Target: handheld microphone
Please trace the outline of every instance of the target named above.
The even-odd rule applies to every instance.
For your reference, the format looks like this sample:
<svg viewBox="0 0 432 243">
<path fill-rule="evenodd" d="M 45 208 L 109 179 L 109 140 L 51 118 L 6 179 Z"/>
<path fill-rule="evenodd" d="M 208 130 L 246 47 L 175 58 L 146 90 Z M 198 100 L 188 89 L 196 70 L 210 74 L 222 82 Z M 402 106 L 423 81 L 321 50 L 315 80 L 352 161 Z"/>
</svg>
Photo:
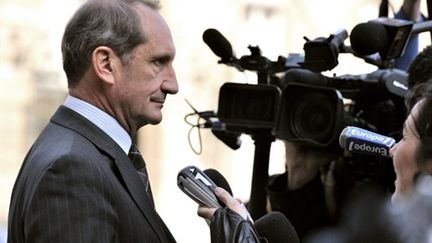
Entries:
<svg viewBox="0 0 432 243">
<path fill-rule="evenodd" d="M 196 202 L 201 205 L 205 205 L 208 207 L 218 208 L 222 206 L 214 193 L 214 189 L 216 185 L 209 177 L 198 168 L 194 166 L 188 166 L 179 171 L 177 178 L 177 184 L 180 189 L 192 199 Z"/>
<path fill-rule="evenodd" d="M 220 187 L 226 190 L 232 196 L 233 196 L 232 189 L 231 189 L 229 184 L 225 177 L 219 172 L 217 170 L 210 168 L 209 169 L 205 169 L 203 172 L 219 187 Z"/>
<path fill-rule="evenodd" d="M 234 196 L 228 182 L 223 175 L 214 169 L 207 169 L 202 171 L 195 166 L 187 166 L 181 170 L 178 174 L 177 179 L 177 184 L 180 189 L 192 199 L 198 203 L 208 206 L 217 208 L 226 206 L 221 201 L 217 199 L 214 193 L 214 188 L 218 186 L 224 189 L 232 196 Z"/>
<path fill-rule="evenodd" d="M 214 54 L 222 59 L 218 62 L 237 68 L 240 72 L 244 71 L 239 62 L 239 61 L 234 55 L 233 49 L 230 43 L 218 30 L 210 28 L 204 31 L 203 36 L 203 41 L 207 44 Z"/>
<path fill-rule="evenodd" d="M 255 227 L 260 237 L 264 237 L 268 243 L 278 243 L 282 242 L 287 243 L 299 243 L 300 241 L 296 232 L 294 228 L 285 215 L 279 212 L 270 212 L 259 219 L 255 221 Z"/>
<path fill-rule="evenodd" d="M 355 153 L 386 157 L 390 157 L 390 151 L 391 147 L 395 145 L 395 139 L 376 133 L 360 128 L 352 126 L 348 126 L 343 129 L 340 135 L 339 139 L 339 143 L 342 148 L 350 152 Z"/>
</svg>

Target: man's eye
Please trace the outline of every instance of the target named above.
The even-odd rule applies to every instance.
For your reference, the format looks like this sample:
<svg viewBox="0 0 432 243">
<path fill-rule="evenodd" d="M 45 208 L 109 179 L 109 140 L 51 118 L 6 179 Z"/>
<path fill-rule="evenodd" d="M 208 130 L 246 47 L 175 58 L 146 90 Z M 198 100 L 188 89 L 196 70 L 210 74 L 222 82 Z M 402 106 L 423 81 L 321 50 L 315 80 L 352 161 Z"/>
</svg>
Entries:
<svg viewBox="0 0 432 243">
<path fill-rule="evenodd" d="M 153 61 L 153 62 L 156 66 L 160 66 L 164 65 L 170 61 L 170 58 L 166 57 L 162 57 L 164 58 L 158 58 Z"/>
<path fill-rule="evenodd" d="M 164 64 L 159 60 L 156 60 L 152 62 L 157 66 L 160 66 Z"/>
</svg>

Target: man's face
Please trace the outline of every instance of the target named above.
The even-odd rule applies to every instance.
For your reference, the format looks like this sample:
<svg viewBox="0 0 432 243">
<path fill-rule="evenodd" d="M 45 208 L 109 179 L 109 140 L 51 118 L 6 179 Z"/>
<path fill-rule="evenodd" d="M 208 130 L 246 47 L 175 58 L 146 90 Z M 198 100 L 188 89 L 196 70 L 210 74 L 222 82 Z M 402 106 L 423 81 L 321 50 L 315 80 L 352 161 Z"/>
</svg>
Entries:
<svg viewBox="0 0 432 243">
<path fill-rule="evenodd" d="M 144 26 L 147 42 L 136 47 L 130 55 L 129 63 L 123 66 L 120 73 L 119 84 L 116 88 L 116 94 L 119 101 L 121 115 L 131 129 L 137 129 L 147 124 L 158 124 L 162 119 L 162 115 L 161 110 L 165 101 L 167 94 L 174 94 L 178 92 L 178 86 L 175 73 L 172 64 L 175 54 L 175 49 L 169 28 L 158 12 L 147 7 L 141 4 L 137 4 L 136 9 L 139 14 L 141 22 Z"/>
</svg>

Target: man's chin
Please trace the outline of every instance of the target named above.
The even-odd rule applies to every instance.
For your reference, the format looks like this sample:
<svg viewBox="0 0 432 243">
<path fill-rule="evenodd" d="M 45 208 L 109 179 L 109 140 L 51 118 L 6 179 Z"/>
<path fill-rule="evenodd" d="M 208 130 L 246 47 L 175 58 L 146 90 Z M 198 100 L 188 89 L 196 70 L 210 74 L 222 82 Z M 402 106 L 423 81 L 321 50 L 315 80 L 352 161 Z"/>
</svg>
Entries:
<svg viewBox="0 0 432 243">
<path fill-rule="evenodd" d="M 162 116 L 158 117 L 145 117 L 141 119 L 141 122 L 139 122 L 138 127 L 138 128 L 148 125 L 158 125 L 162 120 Z"/>
<path fill-rule="evenodd" d="M 157 124 L 161 123 L 162 119 L 162 116 L 158 117 L 155 117 L 151 119 L 149 119 L 148 124 L 153 125 L 159 125 Z"/>
</svg>

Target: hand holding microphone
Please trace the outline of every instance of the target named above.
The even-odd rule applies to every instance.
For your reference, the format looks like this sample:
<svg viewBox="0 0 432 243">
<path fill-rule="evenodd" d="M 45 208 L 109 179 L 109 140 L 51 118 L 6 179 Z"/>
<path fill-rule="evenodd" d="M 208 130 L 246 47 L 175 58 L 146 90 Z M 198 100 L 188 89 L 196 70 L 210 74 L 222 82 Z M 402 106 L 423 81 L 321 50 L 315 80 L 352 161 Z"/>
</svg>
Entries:
<svg viewBox="0 0 432 243">
<path fill-rule="evenodd" d="M 178 177 L 178 184 L 179 188 L 195 201 L 201 205 L 208 205 L 215 203 L 213 199 L 208 199 L 213 197 L 221 199 L 216 206 L 202 207 L 198 210 L 210 210 L 203 213 L 211 213 L 212 216 L 218 208 L 219 210 L 211 225 L 211 229 L 212 243 L 239 242 L 256 243 L 260 242 L 275 243 L 283 242 L 292 243 L 298 243 L 299 239 L 297 234 L 288 219 L 282 213 L 274 212 L 265 215 L 259 219 L 253 225 L 251 220 L 245 219 L 250 216 L 244 205 L 232 197 L 232 191 L 225 177 L 216 170 L 212 169 L 207 169 L 203 171 L 194 166 L 188 166 L 179 172 Z M 239 221 L 229 212 L 222 208 L 226 206 L 241 215 L 242 209 L 246 215 L 243 219 Z M 241 207 L 237 211 L 236 207 Z M 211 195 L 203 196 L 208 193 Z"/>
<path fill-rule="evenodd" d="M 201 217 L 210 219 L 215 211 L 219 208 L 226 206 L 240 215 L 245 219 L 251 219 L 248 212 L 242 203 L 232 197 L 232 191 L 226 179 L 217 171 L 213 169 L 205 170 L 205 173 L 195 166 L 187 166 L 178 173 L 178 181 L 177 183 L 180 189 L 200 205 L 198 212 Z M 213 178 L 218 184 L 214 183 Z"/>
</svg>

